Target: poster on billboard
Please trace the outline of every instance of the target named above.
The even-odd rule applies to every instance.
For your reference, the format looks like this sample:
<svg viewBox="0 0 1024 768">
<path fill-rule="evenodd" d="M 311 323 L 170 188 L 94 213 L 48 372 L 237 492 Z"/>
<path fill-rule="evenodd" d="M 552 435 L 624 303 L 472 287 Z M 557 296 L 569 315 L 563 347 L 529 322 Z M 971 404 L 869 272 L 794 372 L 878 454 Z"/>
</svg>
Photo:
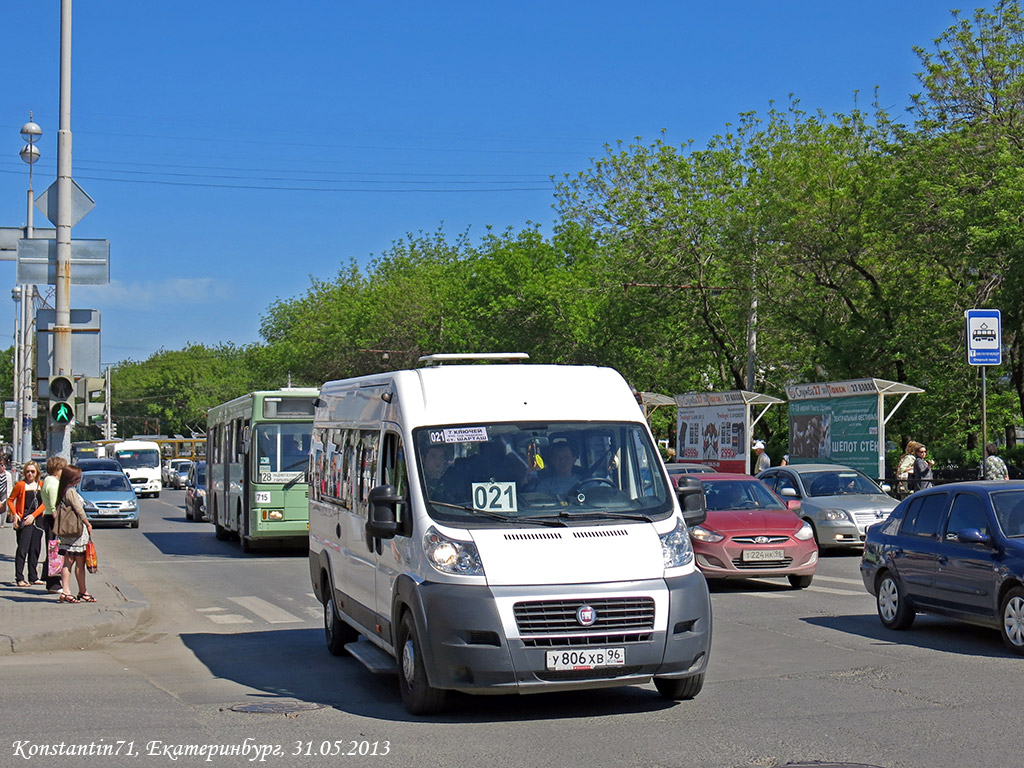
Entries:
<svg viewBox="0 0 1024 768">
<path fill-rule="evenodd" d="M 881 395 L 903 395 L 924 391 L 918 388 L 878 379 L 862 379 L 847 381 L 787 386 L 790 463 L 820 463 L 839 464 L 857 469 L 874 479 L 884 477 L 884 426 L 886 418 Z"/>
<path fill-rule="evenodd" d="M 677 461 L 705 464 L 720 472 L 748 473 L 751 428 L 769 406 L 783 401 L 743 390 L 714 393 L 693 393 L 676 396 L 677 412 Z M 764 409 L 751 421 L 751 405 L 765 405 Z"/>
</svg>

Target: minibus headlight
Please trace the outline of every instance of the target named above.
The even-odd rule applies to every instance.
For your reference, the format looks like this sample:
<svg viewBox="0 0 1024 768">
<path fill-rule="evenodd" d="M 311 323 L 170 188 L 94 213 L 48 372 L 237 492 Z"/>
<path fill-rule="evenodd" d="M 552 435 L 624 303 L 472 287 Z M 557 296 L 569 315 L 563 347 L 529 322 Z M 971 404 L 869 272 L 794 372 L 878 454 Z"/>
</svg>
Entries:
<svg viewBox="0 0 1024 768">
<path fill-rule="evenodd" d="M 479 576 L 484 574 L 482 563 L 477 549 L 473 542 L 455 540 L 441 534 L 432 526 L 424 535 L 423 544 L 427 558 L 432 567 L 444 573 Z"/>
<path fill-rule="evenodd" d="M 665 569 L 682 567 L 691 563 L 694 556 L 692 547 L 685 523 L 682 518 L 678 518 L 675 528 L 670 532 L 660 535 Z"/>
</svg>

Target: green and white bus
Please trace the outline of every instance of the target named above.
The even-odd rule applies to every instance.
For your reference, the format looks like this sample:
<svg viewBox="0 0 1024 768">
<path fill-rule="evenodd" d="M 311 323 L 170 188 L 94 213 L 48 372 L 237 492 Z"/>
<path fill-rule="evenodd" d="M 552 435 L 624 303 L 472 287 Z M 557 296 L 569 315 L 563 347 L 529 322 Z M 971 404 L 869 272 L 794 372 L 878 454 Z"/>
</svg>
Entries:
<svg viewBox="0 0 1024 768">
<path fill-rule="evenodd" d="M 308 540 L 307 467 L 314 406 L 319 390 L 315 388 L 287 388 L 282 390 L 253 392 L 210 409 L 207 419 L 207 511 L 218 539 L 238 538 L 243 552 L 250 552 L 256 543 L 303 544 Z"/>
</svg>

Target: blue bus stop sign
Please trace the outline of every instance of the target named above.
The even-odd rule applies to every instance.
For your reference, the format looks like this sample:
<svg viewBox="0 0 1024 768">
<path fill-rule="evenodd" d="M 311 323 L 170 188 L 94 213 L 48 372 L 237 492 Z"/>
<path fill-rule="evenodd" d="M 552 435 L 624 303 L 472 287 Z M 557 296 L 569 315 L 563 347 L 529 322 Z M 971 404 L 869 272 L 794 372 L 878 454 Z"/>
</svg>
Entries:
<svg viewBox="0 0 1024 768">
<path fill-rule="evenodd" d="M 1001 323 L 1001 315 L 998 309 L 972 309 L 965 311 L 968 361 L 969 365 L 984 366 L 997 366 L 1002 364 Z"/>
</svg>

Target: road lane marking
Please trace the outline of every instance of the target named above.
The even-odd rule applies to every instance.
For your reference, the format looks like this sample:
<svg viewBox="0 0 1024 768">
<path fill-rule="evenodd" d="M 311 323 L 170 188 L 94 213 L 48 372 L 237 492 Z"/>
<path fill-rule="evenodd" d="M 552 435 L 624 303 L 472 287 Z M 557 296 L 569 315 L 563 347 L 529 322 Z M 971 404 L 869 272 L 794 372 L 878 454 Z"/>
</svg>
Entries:
<svg viewBox="0 0 1024 768">
<path fill-rule="evenodd" d="M 228 598 L 233 602 L 252 612 L 269 623 L 304 623 L 303 619 L 299 618 L 271 603 L 255 596 Z"/>
</svg>

